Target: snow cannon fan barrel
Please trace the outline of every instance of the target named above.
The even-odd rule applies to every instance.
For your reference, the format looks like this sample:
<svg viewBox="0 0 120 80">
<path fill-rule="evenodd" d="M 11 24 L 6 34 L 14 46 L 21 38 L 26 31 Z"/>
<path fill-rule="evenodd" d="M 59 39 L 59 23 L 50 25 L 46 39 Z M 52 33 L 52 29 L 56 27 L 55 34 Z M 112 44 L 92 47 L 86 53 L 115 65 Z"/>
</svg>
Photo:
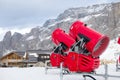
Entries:
<svg viewBox="0 0 120 80">
<path fill-rule="evenodd" d="M 63 52 L 68 51 L 73 45 L 76 41 L 70 36 L 69 35 L 64 32 L 66 31 L 61 30 L 63 29 L 58 28 L 57 29 L 53 31 L 52 35 L 52 39 L 55 44 L 57 45 L 61 45 L 62 49 Z"/>
<path fill-rule="evenodd" d="M 70 33 L 68 34 L 76 40 L 79 41 L 80 39 L 84 39 L 85 45 L 85 47 L 90 53 L 93 57 L 99 57 L 99 55 L 101 55 L 103 51 L 107 48 L 109 41 L 109 37 L 106 36 L 88 27 L 82 22 L 78 21 L 77 21 L 73 23 L 70 28 Z"/>
<path fill-rule="evenodd" d="M 64 52 L 69 50 L 75 42 L 75 41 L 72 37 L 65 33 L 65 31 L 61 30 L 63 29 L 58 28 L 57 29 L 53 31 L 52 36 L 52 38 L 53 42 L 58 46 L 56 48 L 50 56 L 50 61 L 52 66 L 55 67 L 60 67 L 60 64 L 62 61 L 63 63 L 66 57 L 66 55 L 64 55 Z"/>
</svg>

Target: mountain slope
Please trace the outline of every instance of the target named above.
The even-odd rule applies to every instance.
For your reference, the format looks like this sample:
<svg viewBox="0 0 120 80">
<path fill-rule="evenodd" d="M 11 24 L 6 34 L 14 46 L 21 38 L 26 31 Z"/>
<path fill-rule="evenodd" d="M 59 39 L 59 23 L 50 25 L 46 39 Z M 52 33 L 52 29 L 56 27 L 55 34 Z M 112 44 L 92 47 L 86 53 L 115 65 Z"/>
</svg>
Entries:
<svg viewBox="0 0 120 80">
<path fill-rule="evenodd" d="M 32 29 L 30 33 L 27 33 L 23 35 L 19 33 L 14 33 L 12 36 L 10 31 L 5 34 L 3 41 L 0 42 L 0 53 L 2 54 L 7 52 L 5 51 L 13 50 L 17 50 L 21 51 L 25 50 L 42 49 L 52 49 L 53 47 L 53 45 L 51 39 L 51 33 L 52 33 L 54 29 L 59 27 L 63 29 L 67 32 L 70 30 L 68 30 L 70 26 L 74 21 L 79 20 L 80 20 L 88 24 L 89 27 L 91 27 L 100 32 L 107 35 L 112 39 L 116 38 L 120 32 L 120 2 L 116 3 L 106 4 L 102 4 L 96 5 L 86 7 L 70 8 L 66 10 L 62 13 L 55 19 L 50 19 L 46 21 L 42 27 L 38 26 Z"/>
</svg>

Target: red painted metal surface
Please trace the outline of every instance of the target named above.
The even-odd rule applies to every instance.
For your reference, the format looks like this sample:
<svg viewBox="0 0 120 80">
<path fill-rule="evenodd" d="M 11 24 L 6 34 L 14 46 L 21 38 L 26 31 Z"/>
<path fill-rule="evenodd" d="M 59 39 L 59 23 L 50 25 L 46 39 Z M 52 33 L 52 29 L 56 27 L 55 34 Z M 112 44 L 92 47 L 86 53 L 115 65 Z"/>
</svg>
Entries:
<svg viewBox="0 0 120 80">
<path fill-rule="evenodd" d="M 58 53 L 52 53 L 50 56 L 50 62 L 53 67 L 60 67 L 60 63 L 63 62 L 64 62 L 66 56 L 64 56 Z"/>
<path fill-rule="evenodd" d="M 118 44 L 120 44 L 120 36 L 118 39 Z"/>
<path fill-rule="evenodd" d="M 66 50 L 63 51 L 68 51 L 70 47 L 72 47 L 75 42 L 76 41 L 62 30 L 63 29 L 57 28 L 52 34 L 52 39 L 55 44 L 58 45 L 61 43 L 65 44 L 66 48 L 67 46 Z"/>
<path fill-rule="evenodd" d="M 65 63 L 68 69 L 73 72 L 77 72 L 79 70 L 78 67 L 78 61 L 79 57 L 78 59 L 79 55 L 79 54 L 75 52 L 69 52 L 66 58 Z"/>
<path fill-rule="evenodd" d="M 69 70 L 73 72 L 91 72 L 98 68 L 100 64 L 100 62 L 99 58 L 92 58 L 92 56 L 88 56 L 81 54 L 79 54 L 75 52 L 69 52 L 68 55 L 65 60 L 65 63 Z"/>
<path fill-rule="evenodd" d="M 79 66 L 79 71 L 84 72 L 91 72 L 98 68 L 100 64 L 100 62 L 99 58 L 92 58 L 92 56 L 88 56 L 81 54 L 79 54 L 79 64 L 78 62 Z"/>
<path fill-rule="evenodd" d="M 89 40 L 90 41 L 86 43 L 85 47 L 86 47 L 88 51 L 90 51 L 92 56 L 95 57 L 96 57 L 100 56 L 107 47 L 109 42 L 109 38 L 106 36 L 102 34 L 101 34 L 98 32 L 92 29 L 85 26 L 84 25 L 82 22 L 78 21 L 74 22 L 70 28 L 70 33 L 69 33 L 71 37 L 73 37 L 76 41 L 76 39 L 80 40 L 80 37 L 77 35 L 80 34 L 88 38 Z"/>
</svg>

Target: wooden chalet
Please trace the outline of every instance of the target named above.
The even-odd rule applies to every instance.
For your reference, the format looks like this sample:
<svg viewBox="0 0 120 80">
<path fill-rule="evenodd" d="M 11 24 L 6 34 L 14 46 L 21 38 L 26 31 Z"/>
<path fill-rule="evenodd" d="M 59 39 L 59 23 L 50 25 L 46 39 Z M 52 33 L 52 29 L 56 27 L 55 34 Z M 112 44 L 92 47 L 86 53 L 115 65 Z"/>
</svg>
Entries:
<svg viewBox="0 0 120 80">
<path fill-rule="evenodd" d="M 11 52 L 4 56 L 0 58 L 0 61 L 2 65 L 13 67 L 20 67 L 29 66 L 33 66 L 37 63 L 40 62 L 45 63 L 45 61 L 50 59 L 50 56 L 51 50 L 28 50 L 24 52 L 18 51 L 20 52 L 16 51 Z"/>
<path fill-rule="evenodd" d="M 17 67 L 23 66 L 27 63 L 23 62 L 26 60 L 25 53 L 26 52 L 11 52 L 6 55 L 0 58 L 0 61 L 2 65 L 12 67 L 14 67 L 12 66 Z"/>
</svg>

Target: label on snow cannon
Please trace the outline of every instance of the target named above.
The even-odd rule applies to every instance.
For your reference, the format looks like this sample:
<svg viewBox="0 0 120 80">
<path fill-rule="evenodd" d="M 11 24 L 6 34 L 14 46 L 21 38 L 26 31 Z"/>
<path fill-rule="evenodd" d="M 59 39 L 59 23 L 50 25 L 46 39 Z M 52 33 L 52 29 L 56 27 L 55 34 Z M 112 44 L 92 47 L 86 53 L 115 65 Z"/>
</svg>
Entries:
<svg viewBox="0 0 120 80">
<path fill-rule="evenodd" d="M 79 53 L 73 52 L 69 52 L 65 60 L 65 63 L 69 70 L 73 72 L 91 72 L 98 68 L 100 64 L 100 62 L 99 58 L 92 58 L 92 56 L 87 56 Z"/>
<path fill-rule="evenodd" d="M 54 31 L 52 34 L 52 38 L 53 42 L 57 45 L 61 44 L 61 45 L 63 49 L 63 51 L 67 51 L 72 47 L 75 42 L 75 40 L 70 36 L 66 33 L 64 32 L 66 31 L 61 30 L 63 29 L 58 28 L 55 30 Z"/>
<path fill-rule="evenodd" d="M 83 22 L 77 21 L 75 22 L 74 22 L 70 28 L 70 33 L 68 34 L 76 40 L 81 40 L 79 39 L 83 38 L 86 44 L 85 43 L 85 47 L 90 53 L 91 51 L 91 55 L 94 57 L 99 57 L 99 54 L 100 56 L 107 47 L 109 42 L 109 38 L 106 36 L 92 29 L 87 27 L 88 26 L 85 26 Z"/>
</svg>

